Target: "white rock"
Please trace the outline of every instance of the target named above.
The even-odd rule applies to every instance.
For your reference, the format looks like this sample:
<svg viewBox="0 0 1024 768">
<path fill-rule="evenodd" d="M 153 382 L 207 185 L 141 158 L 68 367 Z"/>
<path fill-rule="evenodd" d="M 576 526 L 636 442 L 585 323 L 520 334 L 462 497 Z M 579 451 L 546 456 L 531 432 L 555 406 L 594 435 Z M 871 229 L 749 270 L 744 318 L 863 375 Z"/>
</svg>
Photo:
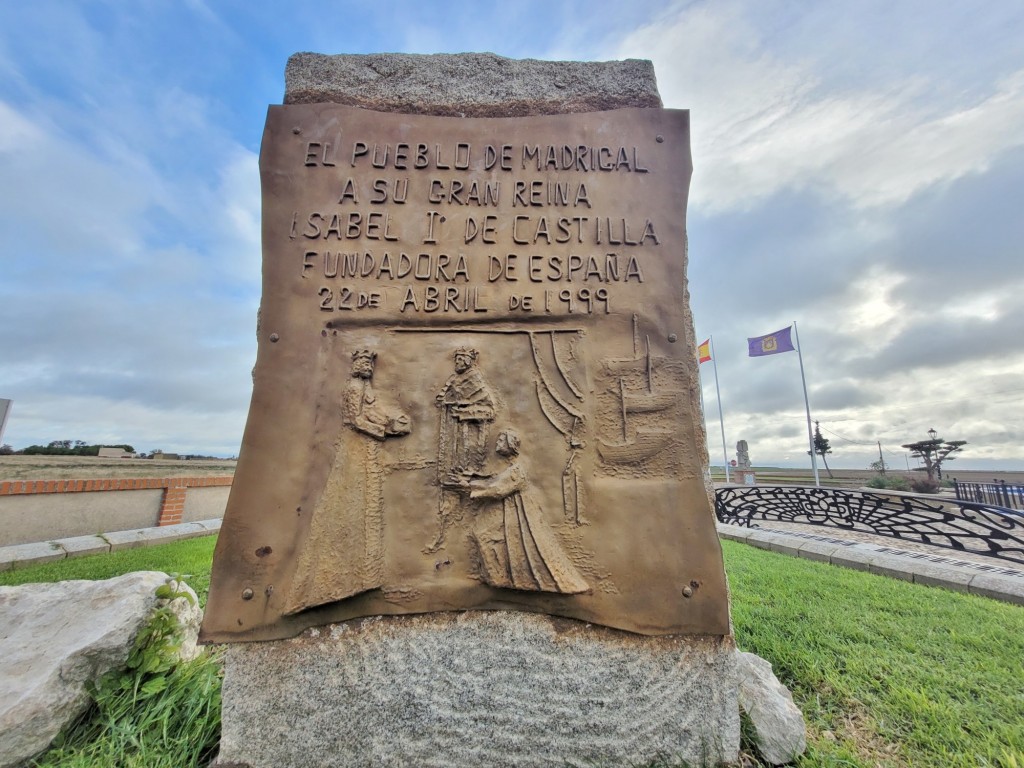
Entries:
<svg viewBox="0 0 1024 768">
<path fill-rule="evenodd" d="M 806 727 L 802 714 L 793 701 L 791 693 L 776 677 L 769 662 L 754 654 L 738 651 L 739 691 L 740 706 L 750 718 L 755 728 L 757 746 L 763 758 L 773 765 L 779 765 L 791 762 L 806 750 Z"/>
<path fill-rule="evenodd" d="M 44 750 L 63 727 L 88 707 L 87 683 L 124 664 L 135 637 L 158 602 L 155 592 L 169 577 L 160 572 L 137 572 L 102 581 L 73 581 L 0 588 L 0 768 L 10 768 Z M 172 609 L 187 626 L 183 653 L 195 655 L 195 638 L 200 610 L 181 597 L 172 603 Z M 191 591 L 186 585 L 180 585 L 179 589 Z"/>
</svg>

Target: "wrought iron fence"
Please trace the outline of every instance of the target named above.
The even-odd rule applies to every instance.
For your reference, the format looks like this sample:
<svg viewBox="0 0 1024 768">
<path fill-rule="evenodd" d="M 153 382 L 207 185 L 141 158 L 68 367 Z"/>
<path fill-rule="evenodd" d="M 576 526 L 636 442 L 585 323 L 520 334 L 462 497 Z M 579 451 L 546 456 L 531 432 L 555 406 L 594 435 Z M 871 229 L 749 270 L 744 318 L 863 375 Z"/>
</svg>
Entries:
<svg viewBox="0 0 1024 768">
<path fill-rule="evenodd" d="M 1024 564 L 1024 513 L 998 506 L 962 500 L 948 501 L 935 497 L 889 494 L 815 487 L 773 486 L 720 488 L 716 492 L 716 516 L 720 522 L 755 528 L 754 521 L 774 521 L 825 526 L 880 535 L 990 556 Z"/>
<path fill-rule="evenodd" d="M 1024 486 L 994 480 L 992 483 L 983 483 L 961 482 L 954 478 L 954 486 L 957 499 L 1010 508 L 1017 510 L 1024 510 Z"/>
</svg>

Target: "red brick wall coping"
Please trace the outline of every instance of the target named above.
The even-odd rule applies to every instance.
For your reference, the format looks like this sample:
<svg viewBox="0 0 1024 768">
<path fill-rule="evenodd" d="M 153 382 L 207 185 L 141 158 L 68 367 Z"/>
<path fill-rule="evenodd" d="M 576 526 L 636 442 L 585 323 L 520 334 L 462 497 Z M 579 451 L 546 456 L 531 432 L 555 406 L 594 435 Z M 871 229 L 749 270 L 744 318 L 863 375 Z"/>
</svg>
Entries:
<svg viewBox="0 0 1024 768">
<path fill-rule="evenodd" d="M 0 481 L 0 496 L 51 493 L 72 493 L 77 492 L 164 489 L 183 489 L 195 487 L 231 486 L 233 479 L 232 475 L 212 477 L 137 478 L 111 479 Z"/>
<path fill-rule="evenodd" d="M 187 488 L 232 486 L 233 476 L 210 477 L 138 478 L 115 479 L 0 481 L 0 496 L 12 496 L 17 495 L 158 489 L 163 491 L 157 525 L 162 526 L 180 523 L 184 514 Z"/>
</svg>

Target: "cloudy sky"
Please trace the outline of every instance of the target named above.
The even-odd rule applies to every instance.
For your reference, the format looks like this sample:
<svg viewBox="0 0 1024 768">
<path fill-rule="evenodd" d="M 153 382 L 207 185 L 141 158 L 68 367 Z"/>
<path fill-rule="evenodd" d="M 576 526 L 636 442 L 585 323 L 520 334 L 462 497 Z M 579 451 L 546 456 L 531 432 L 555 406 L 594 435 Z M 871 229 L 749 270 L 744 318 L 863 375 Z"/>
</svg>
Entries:
<svg viewBox="0 0 1024 768">
<path fill-rule="evenodd" d="M 747 358 L 746 338 L 798 323 L 813 415 L 833 445 L 832 465 L 864 469 L 882 443 L 888 461 L 904 466 L 902 443 L 925 438 L 928 429 L 969 442 L 959 468 L 1024 469 L 1024 51 L 1024 5 L 1014 0 L 941 3 L 894 0 L 672 2 L 668 0 L 479 2 L 329 2 L 34 0 L 0 4 L 0 395 L 15 401 L 3 441 L 17 447 L 64 438 L 222 455 L 237 454 L 250 396 L 260 275 L 258 150 L 267 105 L 282 101 L 284 62 L 295 51 L 334 53 L 491 51 L 508 57 L 558 59 L 652 58 L 666 107 L 691 109 L 694 173 L 689 214 L 691 292 L 699 341 L 713 334 L 730 457 L 737 439 L 747 439 L 754 464 L 806 465 L 806 431 L 797 355 Z M 723 457 L 711 364 L 702 365 L 713 460 Z"/>
</svg>

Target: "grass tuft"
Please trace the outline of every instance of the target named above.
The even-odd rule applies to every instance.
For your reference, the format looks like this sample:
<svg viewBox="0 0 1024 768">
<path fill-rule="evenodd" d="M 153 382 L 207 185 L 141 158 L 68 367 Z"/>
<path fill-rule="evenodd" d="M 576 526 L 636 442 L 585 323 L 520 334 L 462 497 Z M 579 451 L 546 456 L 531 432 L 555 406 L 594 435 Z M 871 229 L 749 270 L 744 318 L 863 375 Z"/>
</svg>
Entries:
<svg viewBox="0 0 1024 768">
<path fill-rule="evenodd" d="M 163 682 L 156 686 L 141 682 L 142 675 L 136 678 L 137 684 L 97 691 L 93 706 L 86 715 L 64 733 L 43 756 L 31 764 L 35 768 L 196 768 L 207 765 L 215 755 L 220 734 L 220 708 L 221 666 L 217 658 L 209 654 L 204 654 L 197 659 L 179 664 L 160 678 Z"/>
<path fill-rule="evenodd" d="M 191 768 L 206 765 L 214 755 L 219 741 L 220 715 L 221 664 L 206 651 L 191 661 L 182 661 L 177 657 L 184 629 L 167 602 L 176 598 L 194 600 L 172 580 L 157 589 L 157 596 L 165 600 L 154 609 L 147 624 L 138 632 L 124 669 L 113 670 L 88 690 L 93 703 L 89 711 L 72 726 L 65 730 L 43 757 L 31 765 L 40 768 Z"/>
</svg>

